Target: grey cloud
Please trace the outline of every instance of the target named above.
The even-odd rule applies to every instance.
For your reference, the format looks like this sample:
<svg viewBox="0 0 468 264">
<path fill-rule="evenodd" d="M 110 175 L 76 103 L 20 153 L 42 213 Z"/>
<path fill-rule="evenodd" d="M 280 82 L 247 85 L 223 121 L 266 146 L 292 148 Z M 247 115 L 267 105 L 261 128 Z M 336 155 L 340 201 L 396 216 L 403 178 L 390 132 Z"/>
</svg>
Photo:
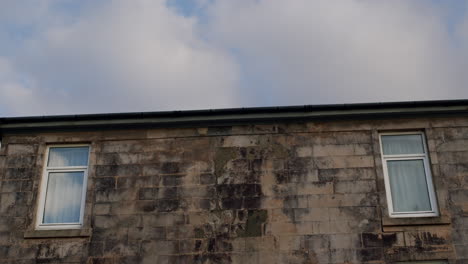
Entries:
<svg viewBox="0 0 468 264">
<path fill-rule="evenodd" d="M 23 88 L 34 94 L 41 94 L 36 100 L 39 107 L 33 113 L 51 114 L 70 113 L 141 111 L 217 107 L 227 107 L 235 105 L 238 99 L 235 90 L 237 79 L 237 66 L 228 53 L 211 45 L 195 34 L 196 24 L 195 18 L 187 18 L 177 15 L 165 5 L 163 1 L 121 1 L 102 2 L 95 5 L 95 9 L 81 16 L 74 23 L 55 23 L 46 27 L 32 38 L 25 41 L 18 57 L 10 60 L 18 74 L 33 79 L 37 86 Z M 11 107 L 12 114 L 24 114 L 25 111 L 20 104 Z"/>
<path fill-rule="evenodd" d="M 454 40 L 444 24 L 440 10 L 431 7 L 427 1 L 309 1 L 305 0 L 289 1 L 274 0 L 264 1 L 236 1 L 220 0 L 209 10 L 213 18 L 212 29 L 212 37 L 223 45 L 238 50 L 242 60 L 247 61 L 241 66 L 259 73 L 257 81 L 268 88 L 264 95 L 271 99 L 259 103 L 270 104 L 302 104 L 437 99 L 468 97 L 466 72 L 461 58 L 468 53 L 468 46 L 458 43 L 461 49 L 454 49 Z"/>
</svg>

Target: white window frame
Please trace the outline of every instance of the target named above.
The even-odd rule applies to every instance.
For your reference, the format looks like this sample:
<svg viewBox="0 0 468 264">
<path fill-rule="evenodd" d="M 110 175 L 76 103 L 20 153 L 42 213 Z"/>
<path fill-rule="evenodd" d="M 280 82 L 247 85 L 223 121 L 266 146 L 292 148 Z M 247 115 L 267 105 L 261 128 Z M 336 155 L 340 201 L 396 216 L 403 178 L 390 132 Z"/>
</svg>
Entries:
<svg viewBox="0 0 468 264">
<path fill-rule="evenodd" d="M 409 131 L 407 132 L 389 132 L 379 133 L 379 139 L 381 154 L 384 178 L 389 215 L 392 218 L 431 217 L 435 217 L 439 216 L 438 206 L 434 187 L 432 177 L 431 166 L 428 155 L 428 150 L 424 133 L 420 131 Z M 423 161 L 429 197 L 431 207 L 433 211 L 420 211 L 398 212 L 394 212 L 390 181 L 388 173 L 387 161 L 394 161 L 397 160 L 421 160 Z M 421 135 L 424 153 L 418 154 L 410 154 L 388 155 L 384 155 L 382 140 L 382 136 L 387 136 L 389 135 Z"/>
<path fill-rule="evenodd" d="M 441 263 L 448 264 L 448 261 L 446 260 L 422 260 L 420 261 L 408 261 L 396 262 L 395 264 L 401 263 L 402 264 L 407 264 L 411 263 L 418 264 L 431 264 L 429 263 L 435 264 L 439 264 Z"/>
<path fill-rule="evenodd" d="M 42 175 L 43 175 L 40 186 L 39 196 L 38 203 L 38 208 L 36 222 L 36 230 L 47 230 L 70 229 L 81 229 L 83 225 L 83 220 L 85 207 L 86 195 L 88 172 L 90 152 L 90 144 L 71 144 L 69 145 L 51 145 L 47 146 Z M 46 224 L 42 222 L 44 217 L 45 203 L 46 198 L 49 175 L 52 172 L 84 172 L 81 206 L 80 209 L 80 215 L 79 222 L 73 223 L 60 223 Z M 78 166 L 56 167 L 48 167 L 49 154 L 50 148 L 72 148 L 74 147 L 88 147 L 88 155 L 87 166 Z"/>
</svg>

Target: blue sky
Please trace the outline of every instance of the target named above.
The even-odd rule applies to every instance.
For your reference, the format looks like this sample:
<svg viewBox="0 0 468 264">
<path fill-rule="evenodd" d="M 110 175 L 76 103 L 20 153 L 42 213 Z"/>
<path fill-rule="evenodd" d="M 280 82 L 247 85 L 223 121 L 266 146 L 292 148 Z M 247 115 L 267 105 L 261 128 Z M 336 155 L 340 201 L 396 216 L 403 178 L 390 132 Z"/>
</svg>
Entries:
<svg viewBox="0 0 468 264">
<path fill-rule="evenodd" d="M 281 0 L 104 0 L 100 1 L 48 0 L 6 0 L 0 2 L 0 116 L 41 115 L 243 107 L 288 105 L 451 99 L 468 98 L 468 2 L 456 0 L 400 0 L 390 1 L 348 0 L 344 1 L 306 0 L 285 1 Z"/>
</svg>

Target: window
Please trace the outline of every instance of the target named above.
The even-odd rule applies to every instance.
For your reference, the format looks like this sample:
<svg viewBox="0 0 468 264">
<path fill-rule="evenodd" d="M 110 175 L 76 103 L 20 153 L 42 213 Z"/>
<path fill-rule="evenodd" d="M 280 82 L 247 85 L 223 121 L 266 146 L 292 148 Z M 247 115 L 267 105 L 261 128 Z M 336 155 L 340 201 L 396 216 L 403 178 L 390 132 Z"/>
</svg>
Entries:
<svg viewBox="0 0 468 264">
<path fill-rule="evenodd" d="M 89 146 L 83 145 L 74 145 L 72 146 L 51 146 L 47 149 L 45 166 L 40 190 L 39 207 L 37 217 L 37 229 L 72 229 L 81 228 L 83 221 L 83 216 L 86 192 L 89 152 Z"/>
<path fill-rule="evenodd" d="M 409 132 L 405 133 L 381 133 L 380 138 L 384 175 L 390 217 L 431 217 L 438 216 L 438 210 L 433 186 L 429 160 L 424 135 L 422 132 Z"/>
</svg>

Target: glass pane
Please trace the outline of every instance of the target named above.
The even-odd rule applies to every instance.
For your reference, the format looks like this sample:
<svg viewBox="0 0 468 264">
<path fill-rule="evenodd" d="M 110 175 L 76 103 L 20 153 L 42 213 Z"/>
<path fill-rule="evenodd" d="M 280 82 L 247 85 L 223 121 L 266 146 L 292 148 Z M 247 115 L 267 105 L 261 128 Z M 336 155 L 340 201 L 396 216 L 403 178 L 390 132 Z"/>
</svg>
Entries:
<svg viewBox="0 0 468 264">
<path fill-rule="evenodd" d="M 89 149 L 88 147 L 53 147 L 49 151 L 48 167 L 56 167 L 77 166 L 87 166 Z"/>
<path fill-rule="evenodd" d="M 425 173 L 423 160 L 409 160 L 387 161 L 388 174 L 390 183 L 394 212 L 404 212 L 427 211 L 431 211 L 432 209 L 430 204 L 429 193 Z"/>
<path fill-rule="evenodd" d="M 423 140 L 421 134 L 415 134 L 413 135 L 386 135 L 382 136 L 382 141 L 383 153 L 387 155 L 406 154 L 419 154 L 424 153 Z"/>
<path fill-rule="evenodd" d="M 80 215 L 82 195 L 84 175 L 84 172 L 55 172 L 49 173 L 43 221 L 44 224 L 61 223 L 78 223 L 80 219 Z"/>
</svg>

